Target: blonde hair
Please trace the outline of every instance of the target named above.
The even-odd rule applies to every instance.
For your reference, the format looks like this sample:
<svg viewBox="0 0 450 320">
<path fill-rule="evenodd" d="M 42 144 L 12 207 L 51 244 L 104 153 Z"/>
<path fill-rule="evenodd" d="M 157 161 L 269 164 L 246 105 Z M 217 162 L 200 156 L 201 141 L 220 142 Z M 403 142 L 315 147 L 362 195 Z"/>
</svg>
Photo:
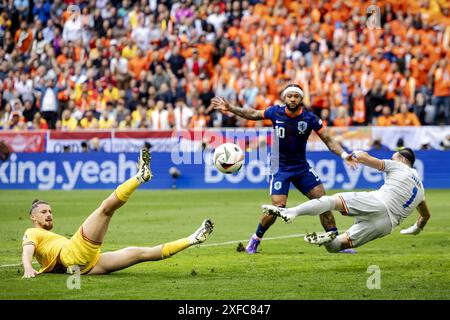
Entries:
<svg viewBox="0 0 450 320">
<path fill-rule="evenodd" d="M 45 201 L 37 199 L 34 199 L 31 206 L 29 213 L 31 215 L 34 209 L 38 207 L 40 204 L 44 204 L 49 205 L 49 203 Z"/>
</svg>

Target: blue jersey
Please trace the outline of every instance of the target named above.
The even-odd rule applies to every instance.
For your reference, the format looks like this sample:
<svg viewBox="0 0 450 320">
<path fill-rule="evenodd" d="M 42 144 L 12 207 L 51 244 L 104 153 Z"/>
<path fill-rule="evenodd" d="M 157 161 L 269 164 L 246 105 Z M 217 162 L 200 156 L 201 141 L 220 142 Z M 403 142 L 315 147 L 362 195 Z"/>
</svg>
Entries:
<svg viewBox="0 0 450 320">
<path fill-rule="evenodd" d="M 264 112 L 264 119 L 271 119 L 275 134 L 275 148 L 272 148 L 272 166 L 276 161 L 279 169 L 284 170 L 291 168 L 296 168 L 307 165 L 306 156 L 306 144 L 312 130 L 319 132 L 323 127 L 321 119 L 311 112 L 303 108 L 302 112 L 299 115 L 292 117 L 287 114 L 285 106 L 274 105 L 267 108 Z M 278 146 L 278 154 L 276 151 Z"/>
</svg>

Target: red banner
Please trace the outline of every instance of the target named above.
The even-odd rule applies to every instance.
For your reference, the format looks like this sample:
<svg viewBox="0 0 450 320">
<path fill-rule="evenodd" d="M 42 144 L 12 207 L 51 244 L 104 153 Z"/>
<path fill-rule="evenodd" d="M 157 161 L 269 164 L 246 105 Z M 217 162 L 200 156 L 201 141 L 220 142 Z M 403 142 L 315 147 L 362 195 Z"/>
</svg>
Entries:
<svg viewBox="0 0 450 320">
<path fill-rule="evenodd" d="M 9 131 L 5 132 L 0 130 L 0 140 L 3 140 L 10 148 L 14 152 L 45 152 L 45 131 L 25 132 L 19 132 Z"/>
</svg>

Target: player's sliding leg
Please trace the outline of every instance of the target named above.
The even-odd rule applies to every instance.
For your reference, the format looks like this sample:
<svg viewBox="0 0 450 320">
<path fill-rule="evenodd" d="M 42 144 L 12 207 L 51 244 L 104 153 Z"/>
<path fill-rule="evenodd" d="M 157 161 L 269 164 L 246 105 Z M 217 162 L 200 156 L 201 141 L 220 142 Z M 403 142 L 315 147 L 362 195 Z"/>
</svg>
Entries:
<svg viewBox="0 0 450 320">
<path fill-rule="evenodd" d="M 246 253 L 253 254 L 257 252 L 257 249 L 265 233 L 275 221 L 277 216 L 275 215 L 268 215 L 264 214 L 261 218 L 260 222 L 257 227 L 256 231 L 251 237 L 246 247 Z M 274 207 L 279 208 L 277 207 L 284 208 L 287 201 L 287 195 L 272 195 L 272 203 Z"/>
<path fill-rule="evenodd" d="M 116 210 L 126 203 L 131 195 L 141 184 L 150 180 L 152 176 L 149 164 L 151 157 L 149 151 L 143 148 L 140 153 L 138 163 L 138 170 L 137 174 L 120 185 L 116 189 L 108 198 L 103 201 L 99 208 L 98 208 L 86 219 L 82 225 L 82 230 L 83 236 L 94 242 L 102 243 L 108 228 L 110 220 Z"/>
<path fill-rule="evenodd" d="M 324 211 L 320 213 L 320 220 L 323 227 L 326 232 L 333 231 L 337 234 L 338 234 L 338 232 L 334 216 L 330 209 L 326 208 L 327 210 Z M 310 200 L 314 199 L 318 199 L 324 196 L 326 196 L 325 190 L 323 184 L 320 184 L 315 187 L 309 191 L 306 195 Z"/>
<path fill-rule="evenodd" d="M 210 220 L 204 220 L 202 224 L 193 234 L 188 237 L 153 247 L 129 247 L 117 251 L 104 253 L 101 254 L 98 262 L 92 270 L 87 274 L 96 275 L 105 274 L 132 266 L 138 263 L 149 261 L 154 261 L 168 258 L 177 253 L 191 246 L 204 242 L 213 231 L 214 225 Z"/>
<path fill-rule="evenodd" d="M 322 214 L 324 212 L 334 210 L 343 210 L 343 205 L 339 198 L 335 196 L 323 196 L 318 199 L 310 200 L 295 207 L 287 208 L 279 208 L 275 206 L 269 205 L 263 205 L 262 208 L 264 214 L 269 215 L 273 215 L 281 217 L 284 221 L 288 222 L 292 222 L 297 216 L 302 215 L 309 215 L 313 216 Z"/>
</svg>

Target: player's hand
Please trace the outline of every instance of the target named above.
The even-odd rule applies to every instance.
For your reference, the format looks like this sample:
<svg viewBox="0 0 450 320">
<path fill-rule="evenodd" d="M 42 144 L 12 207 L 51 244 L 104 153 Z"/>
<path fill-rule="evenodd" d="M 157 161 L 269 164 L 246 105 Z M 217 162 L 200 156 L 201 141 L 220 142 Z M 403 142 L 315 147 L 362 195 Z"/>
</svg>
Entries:
<svg viewBox="0 0 450 320">
<path fill-rule="evenodd" d="M 231 107 L 228 101 L 225 99 L 221 97 L 216 97 L 211 100 L 211 103 L 214 109 L 219 110 L 223 112 L 231 111 Z"/>
<path fill-rule="evenodd" d="M 353 153 L 349 154 L 348 153 L 344 151 L 341 155 L 341 157 L 344 161 L 346 165 L 348 165 L 352 170 L 356 169 L 358 165 L 358 161 L 353 156 L 352 157 Z"/>
<path fill-rule="evenodd" d="M 29 268 L 31 269 L 25 269 L 24 274 L 22 278 L 33 278 L 40 273 L 33 268 Z"/>
<path fill-rule="evenodd" d="M 345 162 L 351 169 L 355 170 L 358 166 L 358 162 L 354 159 L 346 159 Z"/>
<path fill-rule="evenodd" d="M 402 229 L 400 232 L 401 234 L 406 235 L 415 235 L 419 234 L 422 230 L 419 226 L 418 228 L 417 221 L 414 225 L 406 229 Z"/>
</svg>

